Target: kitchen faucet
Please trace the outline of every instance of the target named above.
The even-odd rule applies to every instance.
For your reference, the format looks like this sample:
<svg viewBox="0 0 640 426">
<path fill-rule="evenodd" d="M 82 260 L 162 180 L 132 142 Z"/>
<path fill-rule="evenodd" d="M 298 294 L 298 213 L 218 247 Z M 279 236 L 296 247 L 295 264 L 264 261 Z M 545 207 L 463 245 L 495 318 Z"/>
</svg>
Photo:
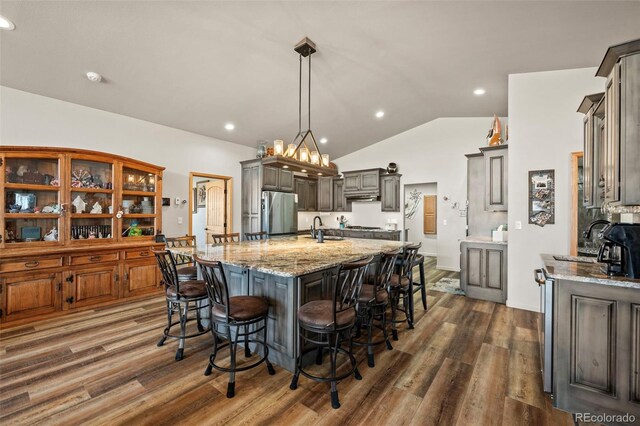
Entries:
<svg viewBox="0 0 640 426">
<path fill-rule="evenodd" d="M 594 221 L 589 224 L 587 228 L 583 233 L 583 238 L 587 239 L 591 238 L 591 233 L 593 228 L 598 225 L 603 224 L 610 224 L 610 222 L 606 220 L 599 219 Z"/>
<path fill-rule="evenodd" d="M 320 216 L 315 216 L 313 219 L 313 224 L 311 227 L 311 234 L 312 238 L 316 238 L 316 218 L 319 222 L 318 226 L 323 226 L 322 220 L 321 220 Z"/>
</svg>

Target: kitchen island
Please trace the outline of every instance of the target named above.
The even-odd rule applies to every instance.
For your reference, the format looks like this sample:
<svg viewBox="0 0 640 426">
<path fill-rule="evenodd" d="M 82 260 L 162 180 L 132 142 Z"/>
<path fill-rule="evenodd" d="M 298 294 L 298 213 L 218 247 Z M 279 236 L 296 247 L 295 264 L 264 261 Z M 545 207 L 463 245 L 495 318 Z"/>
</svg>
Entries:
<svg viewBox="0 0 640 426">
<path fill-rule="evenodd" d="M 288 236 L 255 241 L 206 246 L 175 248 L 170 249 L 176 254 L 191 256 L 195 254 L 206 260 L 222 262 L 231 295 L 253 295 L 266 297 L 270 304 L 267 341 L 270 351 L 269 357 L 272 362 L 290 371 L 294 371 L 295 361 L 299 351 L 297 328 L 297 311 L 300 306 L 310 301 L 331 298 L 337 271 L 340 264 L 357 260 L 370 256 L 379 257 L 381 253 L 394 250 L 403 246 L 402 242 L 379 240 L 353 239 L 331 240 L 321 244 L 307 236 Z M 369 274 L 373 273 L 376 259 L 369 269 Z"/>
<path fill-rule="evenodd" d="M 557 408 L 576 413 L 590 413 L 603 415 L 622 416 L 628 413 L 640 419 L 640 279 L 607 276 L 601 269 L 604 265 L 589 257 L 554 256 L 544 254 L 542 258 L 544 265 L 544 281 L 538 278 L 538 282 L 545 285 L 545 319 L 550 325 L 540 327 L 547 335 L 542 337 L 543 346 L 547 346 L 543 359 L 552 359 L 552 365 L 545 361 L 545 389 L 550 383 L 554 398 L 554 404 Z M 615 419 L 602 421 L 607 424 L 624 423 Z"/>
</svg>

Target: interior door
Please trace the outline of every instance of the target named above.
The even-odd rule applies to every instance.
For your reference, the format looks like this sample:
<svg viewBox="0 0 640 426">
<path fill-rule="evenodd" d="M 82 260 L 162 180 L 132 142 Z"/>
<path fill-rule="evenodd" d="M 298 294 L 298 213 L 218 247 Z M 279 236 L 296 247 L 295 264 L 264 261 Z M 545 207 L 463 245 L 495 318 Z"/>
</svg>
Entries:
<svg viewBox="0 0 640 426">
<path fill-rule="evenodd" d="M 424 197 L 424 201 L 423 208 L 424 212 L 423 233 L 426 234 L 437 234 L 437 195 L 428 195 Z"/>
<path fill-rule="evenodd" d="M 205 187 L 206 191 L 206 226 L 205 230 L 207 243 L 212 243 L 211 235 L 218 234 L 226 234 L 227 222 L 226 214 L 227 210 L 226 205 L 226 180 L 217 179 L 213 181 L 206 183 Z"/>
</svg>

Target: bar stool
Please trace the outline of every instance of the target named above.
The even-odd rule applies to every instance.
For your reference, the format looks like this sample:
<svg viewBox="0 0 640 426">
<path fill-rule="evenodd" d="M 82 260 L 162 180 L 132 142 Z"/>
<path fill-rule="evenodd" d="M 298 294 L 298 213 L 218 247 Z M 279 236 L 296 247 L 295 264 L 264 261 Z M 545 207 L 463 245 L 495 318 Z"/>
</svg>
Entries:
<svg viewBox="0 0 640 426">
<path fill-rule="evenodd" d="M 368 266 L 373 259 L 372 256 L 356 262 L 343 264 L 339 267 L 333 292 L 333 300 L 319 300 L 308 302 L 298 309 L 297 315 L 299 328 L 300 352 L 297 358 L 295 371 L 290 386 L 292 390 L 297 389 L 297 385 L 300 374 L 315 381 L 322 382 L 330 382 L 332 407 L 336 409 L 340 407 L 337 386 L 337 382 L 353 374 L 356 380 L 362 379 L 357 367 L 356 361 L 353 355 L 353 329 L 356 323 L 356 308 L 362 283 Z M 330 369 L 329 376 L 319 376 L 313 375 L 303 369 L 303 359 L 305 354 L 316 351 L 318 355 L 316 359 L 321 362 L 322 353 L 326 348 L 330 353 Z M 337 366 L 337 356 L 339 352 L 347 355 L 351 363 L 351 370 L 338 376 L 336 372 Z M 349 346 L 348 351 L 340 346 L 344 341 L 348 341 Z M 316 345 L 305 349 L 305 341 Z M 313 334 L 308 337 L 307 332 Z"/>
<path fill-rule="evenodd" d="M 238 233 L 232 233 L 230 234 L 212 234 L 211 237 L 213 241 L 213 244 L 223 244 L 235 242 L 239 242 L 240 240 L 240 234 Z"/>
<path fill-rule="evenodd" d="M 269 350 L 267 344 L 267 326 L 269 306 L 268 302 L 265 298 L 256 296 L 230 296 L 222 264 L 216 261 L 207 261 L 195 256 L 195 261 L 200 267 L 205 282 L 211 308 L 212 332 L 214 341 L 212 353 L 209 358 L 209 363 L 203 375 L 209 376 L 214 368 L 219 371 L 230 373 L 227 391 L 227 398 L 233 398 L 235 394 L 235 376 L 236 372 L 248 370 L 264 362 L 270 375 L 274 375 L 275 371 L 268 359 Z M 237 366 L 236 360 L 238 343 L 242 338 L 245 350 L 245 357 L 251 357 L 249 344 L 254 343 L 262 346 L 263 356 L 258 360 L 247 365 Z M 215 363 L 218 351 L 227 346 L 229 347 L 230 355 L 230 368 L 220 366 Z M 258 341 L 259 333 L 263 333 L 263 338 Z M 219 339 L 226 340 L 226 343 L 219 343 Z"/>
<path fill-rule="evenodd" d="M 178 349 L 175 356 L 175 361 L 183 360 L 184 348 L 186 339 L 196 337 L 208 332 L 210 328 L 204 328 L 201 323 L 200 308 L 207 305 L 207 294 L 204 281 L 198 280 L 181 281 L 178 276 L 175 260 L 170 250 L 160 250 L 152 249 L 162 273 L 165 289 L 165 294 L 167 306 L 167 325 L 157 345 L 159 347 L 163 345 L 167 338 L 174 338 L 179 340 Z M 186 330 L 187 323 L 195 319 L 197 322 L 198 332 L 187 335 Z M 171 327 L 180 324 L 180 334 L 171 334 Z M 173 322 L 173 315 L 177 311 L 179 321 Z M 195 318 L 189 316 L 189 312 L 195 312 Z"/>
<path fill-rule="evenodd" d="M 247 233 L 245 233 L 245 239 L 250 241 L 255 240 L 262 240 L 267 239 L 268 235 L 266 232 L 262 231 L 261 232 Z"/>
<path fill-rule="evenodd" d="M 189 256 L 178 254 L 174 256 L 177 269 L 179 281 L 197 280 L 197 268 L 193 259 Z M 182 237 L 173 237 L 165 238 L 165 243 L 167 248 L 196 247 L 196 237 L 192 235 L 186 235 Z"/>
<path fill-rule="evenodd" d="M 404 248 L 399 268 L 399 273 L 391 275 L 388 288 L 390 299 L 392 315 L 391 324 L 392 322 L 392 332 L 393 340 L 398 340 L 397 328 L 396 324 L 405 322 L 406 320 L 409 329 L 413 329 L 413 305 L 412 266 L 422 243 L 414 245 L 408 245 Z M 398 319 L 397 316 L 398 311 L 405 313 L 405 319 Z M 403 308 L 398 307 L 401 298 L 403 302 Z"/>
<path fill-rule="evenodd" d="M 414 295 L 417 291 L 421 291 L 421 298 L 424 310 L 427 310 L 426 287 L 425 277 L 424 270 L 424 262 L 425 260 L 424 255 L 418 253 L 413 263 L 412 267 L 412 271 L 417 266 L 419 267 L 419 271 L 420 281 L 413 280 L 413 273 L 412 275 L 413 291 Z"/>
<path fill-rule="evenodd" d="M 364 283 L 361 289 L 358 307 L 358 330 L 362 327 L 367 327 L 367 342 L 354 341 L 354 345 L 367 346 L 368 366 L 372 368 L 375 366 L 373 347 L 385 342 L 388 350 L 393 349 L 387 333 L 387 320 L 386 320 L 389 295 L 387 290 L 392 274 L 393 274 L 396 261 L 403 250 L 399 249 L 391 252 L 383 253 L 379 262 L 374 279 L 374 283 Z M 373 333 L 374 327 L 383 332 L 383 339 L 373 341 Z M 378 324 L 373 323 L 377 320 Z"/>
</svg>

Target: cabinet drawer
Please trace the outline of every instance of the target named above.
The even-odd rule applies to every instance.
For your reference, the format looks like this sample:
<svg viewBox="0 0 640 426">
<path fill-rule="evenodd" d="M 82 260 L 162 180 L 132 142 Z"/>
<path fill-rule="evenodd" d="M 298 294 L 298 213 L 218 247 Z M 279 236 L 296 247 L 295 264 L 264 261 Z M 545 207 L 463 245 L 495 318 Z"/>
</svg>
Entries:
<svg viewBox="0 0 640 426">
<path fill-rule="evenodd" d="M 74 255 L 70 256 L 69 264 L 73 266 L 78 265 L 92 264 L 99 262 L 103 263 L 106 262 L 118 261 L 120 257 L 118 252 L 111 252 L 109 253 L 98 253 L 86 255 Z"/>
<path fill-rule="evenodd" d="M 153 254 L 149 248 L 140 248 L 133 250 L 135 249 L 125 251 L 125 259 L 135 259 L 142 258 L 153 257 Z"/>
<path fill-rule="evenodd" d="M 0 272 L 16 272 L 42 269 L 60 267 L 63 265 L 63 256 L 53 257 L 44 258 L 40 257 L 34 258 L 30 258 L 19 260 L 11 260 L 0 263 Z"/>
</svg>

